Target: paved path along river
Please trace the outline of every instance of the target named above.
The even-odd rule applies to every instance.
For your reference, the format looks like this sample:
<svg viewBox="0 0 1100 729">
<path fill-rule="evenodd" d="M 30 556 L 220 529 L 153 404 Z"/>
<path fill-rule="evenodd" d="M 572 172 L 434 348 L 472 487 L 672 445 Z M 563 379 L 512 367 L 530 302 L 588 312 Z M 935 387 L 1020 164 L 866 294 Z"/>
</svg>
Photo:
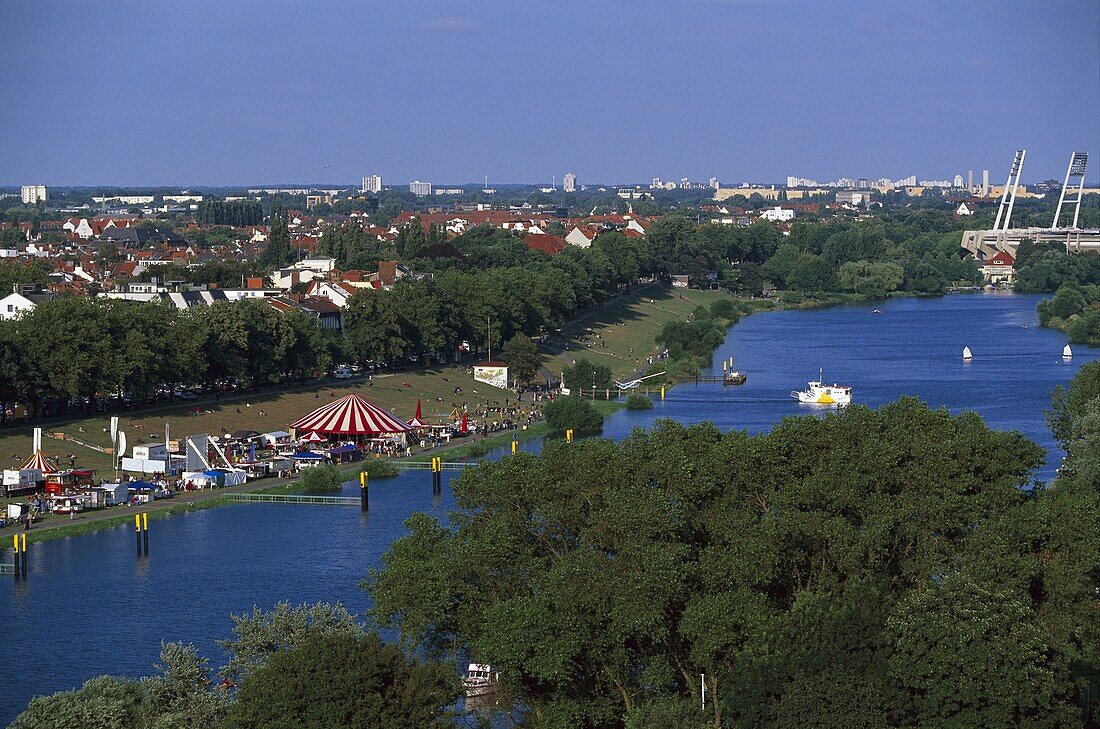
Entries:
<svg viewBox="0 0 1100 729">
<path fill-rule="evenodd" d="M 279 602 L 341 601 L 355 613 L 367 609 L 367 598 L 357 585 L 389 545 L 404 532 L 403 521 L 417 510 L 442 517 L 454 506 L 447 472 L 441 496 L 432 496 L 429 472 L 411 472 L 371 483 L 371 512 L 365 516 L 353 507 L 237 504 L 151 522 L 150 558 L 135 559 L 132 525 L 32 546 L 30 578 L 17 584 L 9 575 L 0 579 L 0 620 L 5 678 L 0 684 L 0 724 L 10 721 L 33 695 L 73 687 L 101 672 L 136 676 L 150 673 L 162 640 L 189 640 L 216 665 L 223 659 L 214 641 L 228 636 L 232 625 L 228 615 Z M 990 294 L 920 300 L 908 299 L 874 305 L 760 314 L 738 324 L 713 359 L 720 373 L 722 359 L 734 355 L 736 368 L 749 371 L 748 384 L 738 388 L 690 384 L 675 388 L 651 411 L 621 411 L 608 420 L 604 434 L 617 438 L 662 416 L 690 423 L 710 419 L 723 428 L 767 429 L 784 416 L 806 412 L 788 396 L 824 367 L 827 379 L 853 385 L 856 402 L 875 406 L 912 393 L 939 407 L 977 410 L 994 428 L 1016 428 L 1052 451 L 1041 477 L 1049 479 L 1060 458 L 1043 423 L 1043 411 L 1053 386 L 1068 382 L 1081 364 L 1099 358 L 1097 350 L 1079 346 L 1069 364 L 1059 356 L 1067 338 L 1055 331 L 1038 328 L 1034 308 L 1039 297 Z M 962 346 L 971 346 L 976 358 L 968 365 L 961 362 Z M 355 495 L 358 487 L 349 483 L 345 493 Z"/>
</svg>

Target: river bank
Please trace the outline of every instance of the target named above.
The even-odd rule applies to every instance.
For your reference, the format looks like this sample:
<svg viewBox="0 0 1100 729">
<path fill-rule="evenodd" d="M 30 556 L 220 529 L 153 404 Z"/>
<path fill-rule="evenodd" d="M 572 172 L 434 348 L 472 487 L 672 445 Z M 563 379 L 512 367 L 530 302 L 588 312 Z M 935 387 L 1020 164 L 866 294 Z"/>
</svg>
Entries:
<svg viewBox="0 0 1100 729">
<path fill-rule="evenodd" d="M 358 615 L 371 606 L 359 583 L 395 540 L 406 533 L 406 519 L 421 512 L 442 520 L 456 506 L 450 485 L 460 472 L 444 471 L 442 492 L 434 493 L 427 471 L 407 471 L 394 478 L 372 481 L 370 511 L 366 515 L 354 506 L 231 504 L 177 511 L 151 527 L 150 557 L 135 559 L 130 510 L 116 529 L 97 529 L 76 539 L 53 539 L 31 548 L 29 580 L 0 579 L 0 622 L 9 627 L 5 639 L 8 660 L 21 668 L 0 687 L 0 717 L 13 716 L 33 695 L 71 688 L 89 677 L 106 673 L 129 676 L 148 675 L 163 641 L 184 640 L 215 661 L 220 654 L 216 640 L 232 633 L 230 614 L 249 611 L 254 604 L 266 610 L 278 602 L 340 602 Z M 908 298 L 803 311 L 777 311 L 743 318 L 712 357 L 711 372 L 731 355 L 751 376 L 743 387 L 683 383 L 647 411 L 620 410 L 605 421 L 603 436 L 618 440 L 665 417 L 685 425 L 708 420 L 720 430 L 768 431 L 786 417 L 816 412 L 793 401 L 787 394 L 823 367 L 828 375 L 854 387 L 855 403 L 875 408 L 909 394 L 956 413 L 971 409 L 999 430 L 1017 430 L 1049 450 L 1048 465 L 1036 476 L 1047 480 L 1060 459 L 1042 416 L 1051 390 L 1069 380 L 1081 364 L 1100 358 L 1100 351 L 1083 347 L 1068 364 L 1060 356 L 1064 335 L 1036 326 L 1035 297 L 995 293 L 930 299 Z M 61 632 L 46 636 L 44 627 L 68 624 L 91 603 L 100 615 L 135 616 L 128 620 L 103 620 L 83 636 Z M 496 434 L 494 454 L 507 453 L 511 432 Z M 958 357 L 963 343 L 972 347 L 976 357 L 968 365 Z M 359 486 L 349 482 L 341 495 L 355 497 Z M 443 458 L 457 461 L 459 444 Z M 1004 381 L 1028 384 L 1006 389 Z"/>
</svg>

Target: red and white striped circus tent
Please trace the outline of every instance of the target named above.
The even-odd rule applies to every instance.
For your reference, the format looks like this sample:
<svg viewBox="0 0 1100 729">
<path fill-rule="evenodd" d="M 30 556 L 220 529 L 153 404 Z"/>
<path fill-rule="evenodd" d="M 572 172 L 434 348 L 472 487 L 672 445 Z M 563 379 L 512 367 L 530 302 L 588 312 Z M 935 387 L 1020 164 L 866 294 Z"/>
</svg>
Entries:
<svg viewBox="0 0 1100 729">
<path fill-rule="evenodd" d="M 39 470 L 44 474 L 56 473 L 59 470 L 51 464 L 42 450 L 39 449 L 24 463 L 20 467 L 21 470 L 30 469 L 35 469 Z"/>
<path fill-rule="evenodd" d="M 357 394 L 351 393 L 321 407 L 291 424 L 292 429 L 299 432 L 308 431 L 321 434 L 371 436 L 406 432 L 411 430 L 409 425 L 388 411 L 369 402 Z"/>
</svg>

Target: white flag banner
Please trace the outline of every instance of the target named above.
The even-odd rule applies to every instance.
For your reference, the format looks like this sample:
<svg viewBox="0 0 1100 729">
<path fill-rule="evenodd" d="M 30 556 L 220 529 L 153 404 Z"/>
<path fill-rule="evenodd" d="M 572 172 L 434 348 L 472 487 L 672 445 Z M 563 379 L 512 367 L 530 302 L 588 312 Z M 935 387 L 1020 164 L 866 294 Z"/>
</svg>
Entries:
<svg viewBox="0 0 1100 729">
<path fill-rule="evenodd" d="M 125 454 L 127 441 L 126 440 L 125 431 L 119 431 L 117 435 L 118 435 L 118 445 L 117 456 L 121 457 Z"/>
<path fill-rule="evenodd" d="M 118 427 L 118 416 L 112 416 L 110 420 L 110 431 L 112 443 L 115 443 L 117 439 Z"/>
</svg>

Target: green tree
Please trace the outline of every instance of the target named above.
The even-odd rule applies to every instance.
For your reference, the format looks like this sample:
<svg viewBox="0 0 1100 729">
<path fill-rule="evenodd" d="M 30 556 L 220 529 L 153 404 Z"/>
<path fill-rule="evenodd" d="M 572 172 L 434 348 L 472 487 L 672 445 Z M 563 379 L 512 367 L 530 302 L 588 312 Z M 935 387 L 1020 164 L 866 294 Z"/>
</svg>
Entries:
<svg viewBox="0 0 1100 729">
<path fill-rule="evenodd" d="M 262 270 L 269 271 L 285 266 L 295 260 L 296 255 L 291 243 L 287 220 L 284 215 L 275 215 L 272 221 L 271 227 L 266 246 L 257 259 L 257 264 Z"/>
<path fill-rule="evenodd" d="M 147 695 L 153 720 L 152 726 L 159 729 L 219 726 L 229 702 L 224 690 L 212 688 L 206 659 L 199 657 L 193 645 L 179 643 L 162 644 L 158 674 L 141 680 L 141 685 Z"/>
<path fill-rule="evenodd" d="M 117 729 L 122 726 L 143 729 L 151 726 L 149 719 L 149 698 L 139 682 L 109 676 L 101 676 L 87 680 L 79 690 L 65 691 L 32 699 L 27 708 L 10 725 L 11 729 L 69 729 L 77 727 L 84 729 Z"/>
<path fill-rule="evenodd" d="M 392 299 L 387 293 L 369 289 L 355 293 L 348 301 L 345 312 L 344 332 L 349 350 L 363 361 L 373 361 L 381 363 L 403 356 L 412 345 L 403 331 L 401 319 Z"/>
<path fill-rule="evenodd" d="M 840 286 L 843 290 L 859 294 L 868 298 L 883 298 L 889 293 L 896 290 L 902 285 L 905 273 L 903 268 L 897 264 L 888 262 L 878 263 L 864 260 L 847 262 L 840 266 L 838 280 Z"/>
<path fill-rule="evenodd" d="M 467 470 L 454 484 L 457 509 L 446 526 L 426 516 L 415 517 L 368 580 L 376 619 L 431 655 L 471 655 L 500 669 L 507 694 L 541 726 L 599 727 L 622 725 L 646 716 L 676 716 L 699 703 L 699 674 L 706 674 L 711 725 L 802 726 L 907 726 L 1023 723 L 1081 727 L 1082 677 L 1095 669 L 1095 545 L 1096 510 L 1083 500 L 1083 487 L 1024 490 L 1044 451 L 1018 434 L 992 431 L 974 413 L 955 416 L 905 398 L 876 411 L 856 406 L 822 417 L 787 418 L 769 433 L 722 432 L 709 423 L 686 427 L 665 420 L 618 443 L 597 439 L 545 446 L 541 457 L 522 455 Z"/>
<path fill-rule="evenodd" d="M 304 493 L 317 493 L 339 491 L 345 479 L 342 473 L 334 464 L 322 464 L 308 468 L 298 481 L 298 486 Z"/>
<path fill-rule="evenodd" d="M 1071 726 L 1080 723 L 1079 709 L 1074 704 L 1068 664 L 1059 660 L 1058 653 L 1024 596 L 1009 590 L 979 585 L 955 574 L 903 599 L 887 623 L 894 636 L 895 651 L 889 660 L 890 672 L 907 698 L 898 714 L 902 724 L 913 726 Z"/>
<path fill-rule="evenodd" d="M 600 389 L 611 388 L 612 378 L 610 368 L 603 365 L 595 365 L 585 358 L 581 357 L 574 361 L 572 365 L 563 368 L 563 379 L 565 386 L 570 389 Z"/>
<path fill-rule="evenodd" d="M 551 429 L 554 433 L 561 434 L 568 429 L 573 429 L 579 434 L 588 434 L 599 433 L 602 428 L 603 420 L 603 415 L 598 412 L 588 400 L 575 396 L 558 397 L 543 408 L 543 415 Z"/>
<path fill-rule="evenodd" d="M 1067 389 L 1059 385 L 1051 396 L 1051 407 L 1046 413 L 1047 422 L 1055 438 L 1064 450 L 1068 450 L 1072 442 L 1074 421 L 1083 415 L 1090 403 L 1100 398 L 1100 360 L 1082 365 Z"/>
<path fill-rule="evenodd" d="M 244 680 L 229 711 L 225 724 L 229 729 L 296 729 L 328 729 L 332 727 L 376 727 L 380 729 L 414 729 L 453 726 L 444 709 L 458 697 L 457 682 L 453 672 L 442 666 L 423 662 L 405 655 L 395 646 L 383 644 L 375 634 L 365 636 L 335 636 L 313 637 L 299 645 L 274 656 Z"/>
<path fill-rule="evenodd" d="M 217 642 L 230 658 L 220 672 L 226 679 L 238 684 L 254 671 L 263 666 L 273 655 L 290 650 L 312 638 L 342 637 L 361 638 L 365 633 L 364 629 L 341 604 L 319 603 L 293 607 L 287 602 L 280 602 L 269 613 L 255 607 L 251 613 L 231 615 L 234 625 L 232 638 Z"/>
<path fill-rule="evenodd" d="M 415 258 L 426 245 L 426 239 L 423 224 L 419 217 L 415 216 L 411 220 L 399 229 L 395 245 L 398 254 L 404 259 Z"/>
<path fill-rule="evenodd" d="M 539 360 L 537 348 L 530 338 L 522 334 L 517 334 L 505 343 L 501 351 L 501 359 L 509 365 L 514 379 L 525 384 L 529 384 L 536 379 L 539 369 Z"/>
</svg>

